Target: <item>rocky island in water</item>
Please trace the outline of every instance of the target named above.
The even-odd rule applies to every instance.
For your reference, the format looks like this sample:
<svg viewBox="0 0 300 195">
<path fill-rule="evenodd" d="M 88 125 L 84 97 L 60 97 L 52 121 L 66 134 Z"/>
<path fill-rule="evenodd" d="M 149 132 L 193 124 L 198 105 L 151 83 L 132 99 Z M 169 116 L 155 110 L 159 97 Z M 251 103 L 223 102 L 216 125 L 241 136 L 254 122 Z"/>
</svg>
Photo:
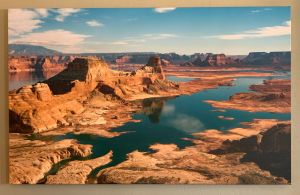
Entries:
<svg viewBox="0 0 300 195">
<path fill-rule="evenodd" d="M 10 125 L 9 144 L 9 181 L 13 184 L 79 184 L 92 183 L 105 184 L 109 183 L 130 184 L 146 183 L 157 184 L 288 184 L 291 180 L 291 134 L 290 111 L 291 100 L 290 77 L 283 75 L 281 66 L 288 73 L 288 66 L 282 66 L 282 55 L 268 54 L 250 54 L 245 61 L 229 58 L 224 55 L 196 55 L 189 58 L 190 63 L 183 63 L 184 58 L 176 58 L 172 55 L 146 55 L 148 60 L 143 66 L 140 62 L 130 66 L 132 70 L 124 69 L 124 63 L 133 64 L 138 58 L 124 54 L 122 58 L 118 57 L 112 65 L 101 57 L 79 56 L 57 57 L 29 60 L 24 57 L 17 56 L 10 58 L 10 67 L 13 73 L 19 69 L 30 71 L 35 67 L 47 70 L 52 67 L 51 62 L 59 64 L 57 73 L 53 76 L 33 84 L 14 89 L 9 92 L 9 121 Z M 256 63 L 276 63 L 271 66 L 246 66 L 252 58 L 256 58 Z M 178 60 L 179 64 L 175 64 L 173 58 Z M 29 66 L 29 62 L 39 65 Z"/>
</svg>

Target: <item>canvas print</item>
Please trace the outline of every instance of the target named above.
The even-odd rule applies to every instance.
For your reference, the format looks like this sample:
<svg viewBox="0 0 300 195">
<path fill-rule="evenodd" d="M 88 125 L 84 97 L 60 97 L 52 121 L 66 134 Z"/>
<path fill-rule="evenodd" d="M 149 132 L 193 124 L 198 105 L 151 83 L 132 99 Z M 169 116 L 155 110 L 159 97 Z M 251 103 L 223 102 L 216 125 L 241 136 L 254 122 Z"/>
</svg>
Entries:
<svg viewBox="0 0 300 195">
<path fill-rule="evenodd" d="M 8 59 L 9 81 L 9 183 L 14 184 L 277 184 L 291 184 L 291 30 L 290 7 L 198 7 L 182 8 L 170 7 L 166 8 L 89 8 L 10 9 L 8 17 L 9 50 Z"/>
</svg>

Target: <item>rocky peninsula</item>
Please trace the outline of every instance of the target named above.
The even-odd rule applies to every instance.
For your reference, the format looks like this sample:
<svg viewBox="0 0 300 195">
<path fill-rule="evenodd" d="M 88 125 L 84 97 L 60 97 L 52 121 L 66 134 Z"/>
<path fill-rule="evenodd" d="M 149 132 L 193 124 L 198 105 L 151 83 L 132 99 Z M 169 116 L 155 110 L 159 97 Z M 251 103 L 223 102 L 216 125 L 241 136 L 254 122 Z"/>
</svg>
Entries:
<svg viewBox="0 0 300 195">
<path fill-rule="evenodd" d="M 239 93 L 231 96 L 229 100 L 223 101 L 215 101 L 209 100 L 205 102 L 209 103 L 216 108 L 227 109 L 234 109 L 245 110 L 251 112 L 263 112 L 286 113 L 291 113 L 291 80 L 281 80 L 277 79 L 275 80 L 266 80 L 261 84 L 255 85 L 251 85 L 250 88 L 253 92 L 243 93 Z"/>
</svg>

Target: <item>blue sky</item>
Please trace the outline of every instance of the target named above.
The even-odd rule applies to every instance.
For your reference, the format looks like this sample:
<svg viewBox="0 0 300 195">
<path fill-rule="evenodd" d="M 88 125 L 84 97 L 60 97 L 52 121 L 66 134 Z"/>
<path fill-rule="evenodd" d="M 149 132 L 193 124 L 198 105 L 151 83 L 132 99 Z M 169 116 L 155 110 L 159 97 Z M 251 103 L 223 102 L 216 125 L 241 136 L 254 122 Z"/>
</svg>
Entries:
<svg viewBox="0 0 300 195">
<path fill-rule="evenodd" d="M 9 43 L 21 43 L 39 45 L 65 52 L 77 53 L 84 52 L 160 52 L 164 53 L 173 52 L 183 54 L 189 54 L 203 52 L 221 53 L 230 54 L 246 54 L 252 51 L 289 51 L 291 46 L 290 43 L 290 7 L 237 7 L 235 8 L 117 8 L 108 9 L 104 8 L 94 9 L 9 9 Z"/>
</svg>

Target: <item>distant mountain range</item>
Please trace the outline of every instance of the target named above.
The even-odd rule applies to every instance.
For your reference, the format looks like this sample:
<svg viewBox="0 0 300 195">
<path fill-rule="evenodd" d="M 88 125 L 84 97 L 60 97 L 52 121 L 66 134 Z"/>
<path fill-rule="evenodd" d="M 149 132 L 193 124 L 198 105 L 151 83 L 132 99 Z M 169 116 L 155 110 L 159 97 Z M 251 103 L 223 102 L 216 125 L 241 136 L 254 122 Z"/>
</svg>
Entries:
<svg viewBox="0 0 300 195">
<path fill-rule="evenodd" d="M 35 55 L 40 56 L 45 56 L 60 55 L 64 53 L 58 51 L 46 48 L 42 46 L 31 45 L 25 44 L 9 44 L 9 55 L 20 56 L 31 56 Z"/>
<path fill-rule="evenodd" d="M 112 64 L 146 64 L 149 58 L 154 55 L 158 55 L 162 59 L 163 65 L 167 65 L 174 64 L 184 66 L 290 66 L 291 62 L 291 52 L 251 52 L 247 55 L 231 55 L 207 53 L 197 53 L 190 55 L 182 55 L 175 53 L 138 52 L 110 53 L 85 53 L 75 54 L 65 53 L 39 46 L 20 44 L 9 44 L 9 70 L 12 71 L 38 70 L 55 69 L 58 67 L 62 68 L 66 67 L 68 63 L 77 57 L 86 56 L 95 56 L 103 59 Z"/>
</svg>

